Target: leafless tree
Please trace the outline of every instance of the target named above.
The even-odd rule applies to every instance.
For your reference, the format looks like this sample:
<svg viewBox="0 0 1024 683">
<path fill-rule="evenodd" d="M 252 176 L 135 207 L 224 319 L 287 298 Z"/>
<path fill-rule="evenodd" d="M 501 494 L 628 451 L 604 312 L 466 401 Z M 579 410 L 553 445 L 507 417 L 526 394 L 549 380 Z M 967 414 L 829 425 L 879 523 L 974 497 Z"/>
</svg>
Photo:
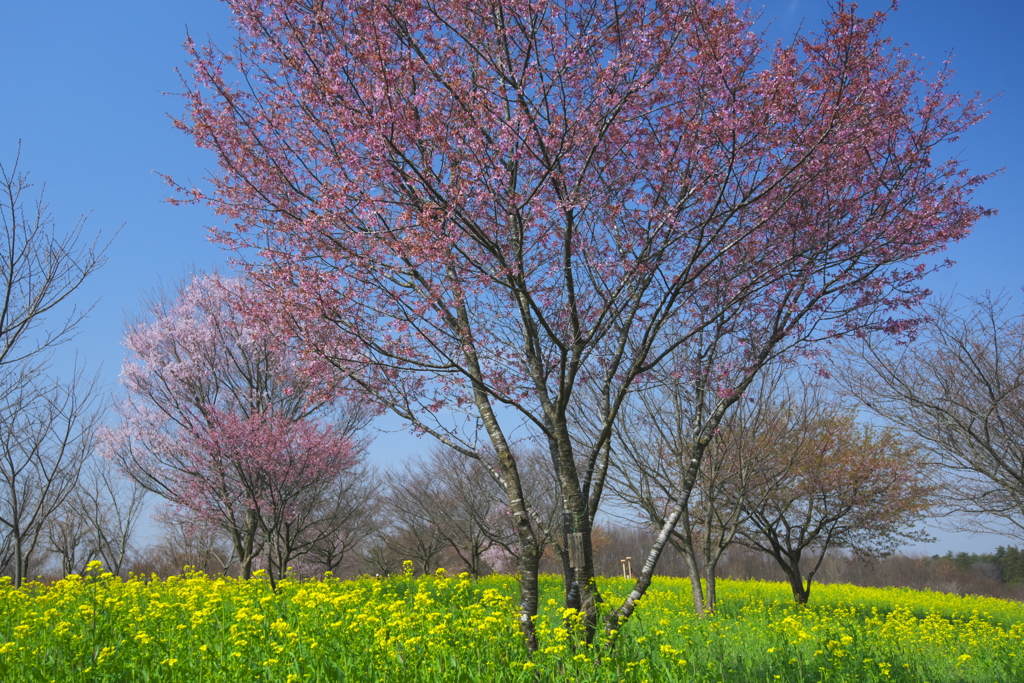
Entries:
<svg viewBox="0 0 1024 683">
<path fill-rule="evenodd" d="M 639 510 L 654 528 L 662 528 L 672 508 L 680 508 L 679 521 L 667 540 L 679 552 L 688 569 L 697 614 L 715 611 L 717 566 L 747 516 L 747 510 L 766 495 L 763 452 L 773 441 L 783 437 L 791 425 L 776 408 L 794 397 L 787 375 L 798 376 L 797 372 L 781 365 L 761 374 L 704 443 L 704 423 L 720 398 L 707 390 L 709 378 L 701 376 L 703 360 L 687 356 L 684 348 L 671 369 L 658 373 L 657 379 L 638 389 L 623 410 L 629 418 L 616 433 L 609 483 L 615 495 L 633 510 Z"/>
<path fill-rule="evenodd" d="M 609 484 L 619 499 L 642 510 L 648 521 L 658 530 L 645 557 L 634 558 L 639 587 L 649 585 L 663 549 L 671 544 L 682 554 L 688 566 L 697 610 L 711 609 L 714 598 L 714 581 L 710 581 L 711 595 L 702 594 L 701 565 L 713 575 L 715 563 L 734 536 L 743 514 L 742 500 L 757 462 L 756 450 L 741 451 L 722 441 L 724 433 L 740 438 L 739 425 L 753 418 L 749 411 L 727 427 L 729 415 L 749 403 L 749 398 L 769 391 L 786 371 L 780 360 L 797 341 L 766 346 L 756 359 L 748 357 L 752 336 L 727 314 L 697 333 L 686 335 L 688 341 L 663 349 L 664 360 L 633 385 L 618 410 L 621 415 L 599 465 L 608 468 Z M 587 427 L 576 430 L 590 438 L 600 433 L 607 421 L 608 397 L 593 392 L 573 415 L 576 422 Z"/>
<path fill-rule="evenodd" d="M 364 463 L 360 463 L 340 473 L 334 478 L 306 488 L 274 508 L 277 514 L 260 516 L 260 524 L 266 538 L 268 572 L 272 581 L 284 575 L 295 559 L 326 571 L 336 572 L 351 551 L 379 527 L 377 501 L 379 486 L 375 472 Z M 361 420 L 353 429 L 362 430 L 366 422 Z"/>
<path fill-rule="evenodd" d="M 41 192 L 29 208 L 25 208 L 26 194 L 33 186 L 27 173 L 19 172 L 20 148 L 11 169 L 0 164 L 0 314 L 0 366 L 20 365 L 15 377 L 26 372 L 38 371 L 46 364 L 51 350 L 71 337 L 91 307 L 79 308 L 68 301 L 82 283 L 105 263 L 106 246 L 95 240 L 90 243 L 82 236 L 86 219 L 82 218 L 69 230 L 58 231 Z"/>
<path fill-rule="evenodd" d="M 46 378 L 53 350 L 72 336 L 90 307 L 77 308 L 69 299 L 104 262 L 106 245 L 83 238 L 84 218 L 69 230 L 58 231 L 41 193 L 31 202 L 26 195 L 32 188 L 28 175 L 19 170 L 20 149 L 11 168 L 0 165 L 0 527 L 4 532 L 3 547 L 10 547 L 9 568 L 19 586 L 51 516 L 60 508 L 72 489 L 82 463 L 92 447 L 92 429 L 97 418 L 94 381 L 86 380 L 79 369 L 63 382 Z"/>
<path fill-rule="evenodd" d="M 163 532 L 157 543 L 149 546 L 139 553 L 132 563 L 132 570 L 138 574 L 154 573 L 163 577 L 180 574 L 186 566 L 212 575 L 229 573 L 237 567 L 230 541 L 226 533 L 221 529 L 189 514 L 185 509 L 165 509 L 157 517 Z"/>
<path fill-rule="evenodd" d="M 62 505 L 48 520 L 45 533 L 45 549 L 60 561 L 60 574 L 64 576 L 74 573 L 81 573 L 85 566 L 97 556 L 96 538 L 90 523 L 82 513 L 83 503 L 76 488 L 67 498 Z"/>
<path fill-rule="evenodd" d="M 944 505 L 953 515 L 948 521 L 953 527 L 1001 534 L 1024 540 L 1024 311 L 1012 306 L 1009 295 L 989 295 L 973 298 L 954 295 L 929 301 L 923 309 L 929 320 L 921 326 L 915 343 L 901 347 L 873 336 L 845 350 L 851 359 L 839 375 L 848 389 L 871 411 L 922 442 L 943 473 Z"/>
<path fill-rule="evenodd" d="M 497 481 L 487 470 L 488 465 L 484 461 L 468 459 L 453 450 L 441 447 L 432 451 L 425 462 L 421 463 L 422 471 L 433 479 L 438 486 L 437 497 L 427 503 L 432 507 L 438 530 L 445 543 L 458 557 L 470 574 L 478 577 L 484 570 L 484 554 L 499 540 L 507 544 L 514 543 L 514 530 L 510 524 L 502 523 L 507 504 L 503 503 L 503 493 Z"/>
<path fill-rule="evenodd" d="M 117 575 L 121 575 L 135 550 L 134 537 L 138 522 L 145 508 L 146 490 L 136 482 L 121 476 L 110 462 L 102 458 L 94 458 L 83 471 L 77 491 L 71 498 L 77 502 L 78 512 L 88 524 L 94 539 L 95 550 L 107 570 Z"/>
<path fill-rule="evenodd" d="M 46 531 L 46 549 L 60 560 L 62 575 L 81 573 L 90 561 L 98 558 L 108 571 L 120 576 L 136 552 L 135 531 L 145 506 L 145 491 L 141 486 L 118 475 L 111 463 L 99 457 L 92 457 L 83 466 L 77 482 L 58 510 L 48 519 Z"/>
<path fill-rule="evenodd" d="M 448 546 L 440 527 L 440 507 L 437 503 L 442 497 L 442 486 L 430 473 L 422 470 L 413 463 L 407 463 L 403 471 L 392 476 L 392 483 L 385 498 L 387 522 L 382 538 L 395 555 L 412 560 L 421 573 L 431 573 L 437 566 L 438 560 Z"/>
<path fill-rule="evenodd" d="M 29 560 L 39 544 L 51 516 L 56 513 L 77 485 L 82 465 L 93 450 L 93 432 L 99 419 L 94 380 L 87 379 L 78 371 L 68 383 L 48 383 L 43 377 L 24 384 L 0 405 L 0 528 L 10 535 L 13 548 L 13 572 L 15 585 L 20 585 L 27 572 Z"/>
<path fill-rule="evenodd" d="M 407 464 L 402 474 L 394 480 L 387 498 L 389 514 L 393 520 L 388 537 L 393 549 L 403 556 L 414 558 L 421 567 L 426 559 L 437 554 L 437 540 L 443 550 L 451 552 L 470 574 L 479 575 L 492 568 L 488 559 L 517 558 L 520 551 L 513 519 L 497 474 L 498 462 L 492 453 L 481 451 L 473 459 L 446 446 L 438 446 L 420 461 Z M 516 449 L 520 465 L 520 476 L 529 512 L 539 531 L 538 536 L 541 550 L 550 543 L 557 548 L 560 514 L 556 491 L 546 480 L 540 451 L 529 452 L 522 445 Z M 416 539 L 412 529 L 418 529 L 423 538 Z"/>
<path fill-rule="evenodd" d="M 356 550 L 379 529 L 381 524 L 380 497 L 381 484 L 375 472 L 367 468 L 361 469 L 340 480 L 338 487 L 332 490 L 330 496 L 323 500 L 310 533 L 311 541 L 308 547 L 309 560 L 326 571 L 337 574 Z"/>
<path fill-rule="evenodd" d="M 389 542 L 385 529 L 376 529 L 366 541 L 362 548 L 362 563 L 379 577 L 385 577 L 398 572 L 401 566 L 402 558 Z"/>
</svg>

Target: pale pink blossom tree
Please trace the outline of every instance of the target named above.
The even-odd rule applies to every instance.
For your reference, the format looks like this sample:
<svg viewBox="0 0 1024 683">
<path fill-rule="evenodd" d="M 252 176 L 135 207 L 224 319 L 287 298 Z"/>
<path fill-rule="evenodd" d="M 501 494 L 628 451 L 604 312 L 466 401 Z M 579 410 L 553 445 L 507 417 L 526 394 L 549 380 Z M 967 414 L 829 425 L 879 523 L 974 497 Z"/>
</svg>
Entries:
<svg viewBox="0 0 1024 683">
<path fill-rule="evenodd" d="M 590 533 L 601 499 L 619 407 L 635 381 L 709 325 L 725 326 L 746 351 L 724 376 L 740 379 L 715 387 L 707 435 L 768 358 L 816 340 L 871 327 L 900 332 L 912 326 L 901 312 L 921 299 L 918 281 L 929 269 L 918 260 L 961 238 L 984 212 L 970 203 L 971 190 L 982 181 L 936 150 L 982 117 L 978 104 L 947 93 L 948 71 L 929 82 L 910 59 L 879 35 L 885 14 L 862 17 L 842 1 L 820 32 L 771 49 L 752 29 L 753 18 L 734 3 L 709 0 L 523 1 L 229 0 L 240 35 L 231 53 L 189 43 L 192 61 L 181 128 L 217 157 L 221 168 L 208 189 L 180 187 L 187 198 L 209 202 L 229 221 L 216 238 L 240 252 L 264 293 L 264 314 L 301 343 L 311 359 L 326 359 L 415 429 L 473 459 L 482 441 L 497 456 L 498 475 L 515 521 L 521 565 L 521 627 L 533 648 L 541 535 L 520 479 L 513 443 L 524 423 L 546 447 L 561 499 L 564 529 L 580 541 L 573 569 L 589 625 L 597 623 Z M 568 415 L 582 385 L 597 397 L 602 429 L 579 451 Z M 670 514 L 633 592 L 611 619 L 610 628 L 629 615 L 677 518 Z"/>
<path fill-rule="evenodd" d="M 221 527 L 230 537 L 243 576 L 249 576 L 254 558 L 268 540 L 277 554 L 274 559 L 283 571 L 288 559 L 276 542 L 284 527 L 307 522 L 295 518 L 311 508 L 311 501 L 357 465 L 361 456 L 355 434 L 365 423 L 367 414 L 338 401 L 337 374 L 328 367 L 301 361 L 266 330 L 247 322 L 240 311 L 247 295 L 241 281 L 211 275 L 194 277 L 173 300 L 157 298 L 148 318 L 131 323 L 124 344 L 132 355 L 123 366 L 122 380 L 128 395 L 119 410 L 121 423 L 100 433 L 105 450 L 133 480 L 204 521 Z"/>
</svg>

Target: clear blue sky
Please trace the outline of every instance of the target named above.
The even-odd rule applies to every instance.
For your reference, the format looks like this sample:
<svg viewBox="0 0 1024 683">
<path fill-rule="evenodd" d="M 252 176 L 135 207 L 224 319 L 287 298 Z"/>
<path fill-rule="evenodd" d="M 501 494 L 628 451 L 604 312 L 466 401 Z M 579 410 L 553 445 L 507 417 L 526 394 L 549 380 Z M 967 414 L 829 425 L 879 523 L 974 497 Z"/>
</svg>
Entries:
<svg viewBox="0 0 1024 683">
<path fill-rule="evenodd" d="M 204 226 L 216 224 L 217 218 L 204 207 L 172 207 L 164 201 L 168 193 L 157 172 L 198 181 L 214 161 L 171 125 L 169 116 L 181 113 L 181 101 L 163 93 L 179 91 L 175 69 L 184 65 L 183 41 L 187 31 L 199 40 L 209 35 L 226 46 L 230 38 L 228 9 L 216 0 L 112 0 L 29 2 L 0 2 L 0 161 L 11 163 L 18 139 L 23 140 L 22 165 L 39 184 L 46 183 L 47 198 L 59 224 L 71 225 L 81 213 L 90 213 L 88 230 L 111 233 L 124 225 L 110 252 L 109 262 L 82 293 L 82 301 L 100 300 L 67 354 L 77 350 L 93 368 L 102 363 L 107 382 L 114 387 L 123 355 L 120 343 L 123 315 L 135 310 L 142 293 L 195 267 L 206 270 L 226 260 L 218 248 L 207 241 Z M 974 234 L 948 252 L 959 265 L 931 279 L 928 286 L 937 291 L 1019 290 L 1024 283 L 1020 262 L 1024 251 L 1024 93 L 1020 31 L 1024 23 L 1024 3 L 1020 0 L 904 0 L 885 28 L 892 38 L 937 67 L 952 53 L 956 89 L 993 98 L 990 117 L 953 148 L 973 171 L 1006 170 L 977 193 L 981 204 L 999 209 L 1000 215 L 976 225 Z M 774 17 L 772 35 L 790 35 L 800 24 L 815 29 L 829 9 L 827 0 L 770 0 L 752 3 L 764 6 L 765 20 Z M 374 447 L 378 458 L 389 462 L 425 445 L 404 437 L 383 435 Z M 1001 541 L 990 539 L 966 540 L 949 537 L 925 552 L 964 548 L 986 550 Z M 868 0 L 861 7 L 874 10 L 888 6 L 887 2 Z"/>
</svg>

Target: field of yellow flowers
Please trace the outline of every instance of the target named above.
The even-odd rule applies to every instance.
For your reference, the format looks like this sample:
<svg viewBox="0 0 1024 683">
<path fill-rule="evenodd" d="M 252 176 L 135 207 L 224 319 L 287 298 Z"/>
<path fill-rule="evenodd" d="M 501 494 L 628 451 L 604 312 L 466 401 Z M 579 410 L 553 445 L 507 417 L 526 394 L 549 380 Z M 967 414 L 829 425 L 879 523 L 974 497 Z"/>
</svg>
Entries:
<svg viewBox="0 0 1024 683">
<path fill-rule="evenodd" d="M 523 646 L 516 627 L 516 583 L 511 577 L 496 576 L 474 581 L 464 575 L 400 576 L 387 579 L 280 581 L 275 588 L 264 578 L 241 581 L 192 573 L 162 581 L 137 578 L 123 581 L 94 566 L 83 576 L 73 575 L 52 585 L 30 584 L 18 590 L 0 582 L 0 680 L 7 682 L 146 681 L 201 683 L 256 681 L 288 683 L 311 681 L 533 681 L 930 681 L 1011 682 L 1024 680 L 1024 605 L 992 599 L 890 589 L 818 585 L 809 607 L 794 606 L 784 584 L 722 581 L 719 613 L 702 620 L 694 616 L 685 579 L 659 579 L 611 647 L 603 638 L 593 645 L 582 644 L 572 614 L 560 608 L 560 578 L 546 577 L 544 607 L 538 625 L 542 648 L 531 657 Z M 610 605 L 628 591 L 624 580 L 605 580 L 601 587 Z"/>
</svg>

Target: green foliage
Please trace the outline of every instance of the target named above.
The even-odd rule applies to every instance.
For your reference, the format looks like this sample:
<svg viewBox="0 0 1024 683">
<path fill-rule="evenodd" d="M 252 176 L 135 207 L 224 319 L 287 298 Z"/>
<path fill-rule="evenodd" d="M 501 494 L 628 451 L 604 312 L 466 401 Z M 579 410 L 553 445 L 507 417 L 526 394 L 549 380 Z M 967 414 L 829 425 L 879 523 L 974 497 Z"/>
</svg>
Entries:
<svg viewBox="0 0 1024 683">
<path fill-rule="evenodd" d="M 1000 546 L 995 553 L 994 558 L 1001 570 L 1003 580 L 1007 583 L 1024 583 L 1024 554 L 1020 550 L 1013 546 L 1006 548 Z"/>
<path fill-rule="evenodd" d="M 998 580 L 1008 584 L 1017 584 L 1024 583 L 1024 553 L 1014 546 L 1005 547 L 1000 545 L 994 553 L 982 554 L 961 552 L 954 554 L 951 550 L 944 556 L 935 555 L 931 560 L 952 562 L 960 569 L 964 571 L 977 570 L 979 566 L 990 565 L 996 569 Z"/>
</svg>

